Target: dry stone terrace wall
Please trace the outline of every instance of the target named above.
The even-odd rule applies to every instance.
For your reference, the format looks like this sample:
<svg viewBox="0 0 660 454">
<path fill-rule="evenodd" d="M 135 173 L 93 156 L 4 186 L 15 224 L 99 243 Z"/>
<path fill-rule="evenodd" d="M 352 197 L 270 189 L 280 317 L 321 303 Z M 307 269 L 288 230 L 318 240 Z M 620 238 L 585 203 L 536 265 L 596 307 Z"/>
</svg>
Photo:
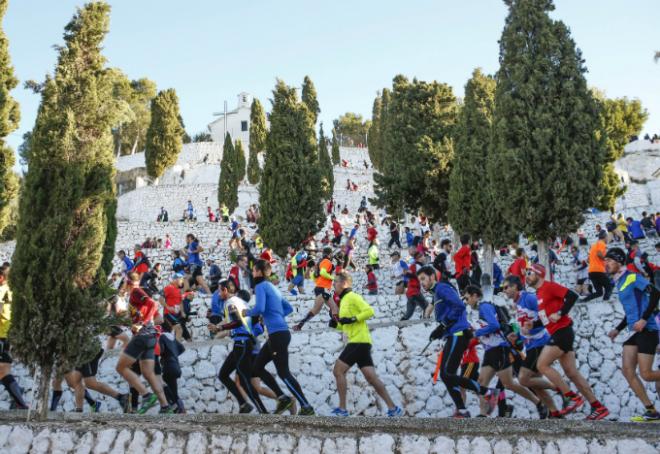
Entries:
<svg viewBox="0 0 660 454">
<path fill-rule="evenodd" d="M 568 421 L 532 421 L 492 419 L 464 420 L 388 420 L 372 418 L 333 418 L 258 416 L 185 416 L 149 418 L 132 416 L 114 417 L 107 415 L 61 415 L 43 423 L 23 423 L 18 415 L 4 415 L 0 425 L 0 449 L 17 454 L 28 453 L 140 453 L 237 453 L 260 454 L 265 453 L 382 454 L 386 453 L 415 454 L 493 454 L 525 453 L 608 454 L 650 454 L 658 451 L 657 433 L 652 425 L 613 424 L 601 422 L 591 423 Z"/>
</svg>

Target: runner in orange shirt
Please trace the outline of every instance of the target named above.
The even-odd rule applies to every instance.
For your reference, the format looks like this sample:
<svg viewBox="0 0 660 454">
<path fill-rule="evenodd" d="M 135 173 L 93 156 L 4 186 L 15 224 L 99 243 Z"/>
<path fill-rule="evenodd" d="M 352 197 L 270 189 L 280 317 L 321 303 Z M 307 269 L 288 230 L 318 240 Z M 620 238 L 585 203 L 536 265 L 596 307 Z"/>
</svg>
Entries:
<svg viewBox="0 0 660 454">
<path fill-rule="evenodd" d="M 319 313 L 324 303 L 329 307 L 332 319 L 337 319 L 338 308 L 331 296 L 331 290 L 334 278 L 333 274 L 334 268 L 332 261 L 332 247 L 325 247 L 323 250 L 323 256 L 314 272 L 315 280 L 315 290 L 314 288 L 315 300 L 314 305 L 305 317 L 299 323 L 294 326 L 293 330 L 297 331 L 301 330 L 304 324 Z"/>
</svg>

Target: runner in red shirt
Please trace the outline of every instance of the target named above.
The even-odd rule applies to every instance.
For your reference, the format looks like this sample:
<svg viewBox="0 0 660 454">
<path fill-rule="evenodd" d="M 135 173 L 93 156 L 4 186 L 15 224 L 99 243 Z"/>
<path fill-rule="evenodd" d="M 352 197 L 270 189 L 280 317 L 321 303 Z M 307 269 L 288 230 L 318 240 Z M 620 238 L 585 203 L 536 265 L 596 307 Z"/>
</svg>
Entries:
<svg viewBox="0 0 660 454">
<path fill-rule="evenodd" d="M 573 348 L 575 335 L 572 325 L 572 319 L 567 315 L 579 296 L 575 292 L 554 282 L 545 281 L 546 271 L 545 267 L 539 264 L 533 264 L 527 272 L 526 276 L 527 284 L 535 289 L 538 302 L 538 309 L 539 323 L 543 324 L 551 336 L 550 342 L 544 346 L 537 364 L 539 372 L 547 377 L 559 390 L 563 396 L 564 402 L 563 415 L 575 411 L 585 403 L 583 397 L 573 392 L 569 386 L 551 365 L 558 360 L 568 379 L 572 381 L 578 390 L 589 402 L 591 406 L 591 412 L 586 419 L 593 420 L 600 420 L 609 415 L 609 410 L 597 400 L 590 385 L 577 369 L 575 355 Z M 533 326 L 526 326 L 527 330 Z"/>
<path fill-rule="evenodd" d="M 527 267 L 527 261 L 525 252 L 524 248 L 517 248 L 516 251 L 516 259 L 511 265 L 508 269 L 508 275 L 513 275 L 518 277 L 523 284 L 525 281 L 525 275 Z"/>
<path fill-rule="evenodd" d="M 471 258 L 470 235 L 465 234 L 461 236 L 461 247 L 456 253 L 453 258 L 455 265 L 455 277 L 461 294 L 464 290 L 470 282 L 469 276 L 471 264 Z"/>
<path fill-rule="evenodd" d="M 367 239 L 370 243 L 374 241 L 378 235 L 378 233 L 376 229 L 373 224 L 370 224 L 368 228 L 367 229 Z"/>
<path fill-rule="evenodd" d="M 416 306 L 420 306 L 422 310 L 422 318 L 424 318 L 428 303 L 421 292 L 420 282 L 417 275 L 417 270 L 424 266 L 422 262 L 423 258 L 423 254 L 417 251 L 414 255 L 415 262 L 403 273 L 408 277 L 407 287 L 406 289 L 407 305 L 406 312 L 401 319 L 403 321 L 410 319 L 415 311 Z"/>
<path fill-rule="evenodd" d="M 139 286 L 140 278 L 138 273 L 132 272 L 129 276 L 131 286 L 129 300 L 129 307 L 132 323 L 131 329 L 134 335 L 121 354 L 116 367 L 117 372 L 142 396 L 142 406 L 137 413 L 144 414 L 159 401 L 161 405 L 161 413 L 173 413 L 173 408 L 169 406 L 165 396 L 160 378 L 156 376 L 154 371 L 155 361 L 155 348 L 157 344 L 157 331 L 153 323 L 154 318 L 158 312 L 158 305 Z M 151 386 L 153 393 L 149 392 L 142 383 L 137 374 L 131 370 L 131 366 L 138 360 L 142 374 Z"/>
</svg>

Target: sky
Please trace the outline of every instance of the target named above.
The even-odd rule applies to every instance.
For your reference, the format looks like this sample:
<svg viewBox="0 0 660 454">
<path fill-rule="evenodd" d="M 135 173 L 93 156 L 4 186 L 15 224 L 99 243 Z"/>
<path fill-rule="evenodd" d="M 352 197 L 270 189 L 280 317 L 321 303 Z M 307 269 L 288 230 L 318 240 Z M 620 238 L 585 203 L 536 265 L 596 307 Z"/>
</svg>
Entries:
<svg viewBox="0 0 660 454">
<path fill-rule="evenodd" d="M 188 0 L 109 0 L 112 7 L 110 30 L 103 49 L 109 66 L 120 68 L 132 79 L 147 77 L 155 81 L 160 89 L 175 88 L 179 96 L 181 112 L 189 134 L 204 131 L 227 99 L 229 110 L 236 107 L 238 92 L 247 91 L 260 99 L 268 111 L 276 77 L 290 85 L 300 86 L 305 75 L 310 75 L 317 89 L 322 121 L 328 126 L 343 112 L 356 112 L 369 119 L 374 96 L 398 74 L 449 83 L 460 97 L 468 78 L 477 66 L 492 74 L 498 69 L 499 40 L 507 10 L 502 0 L 469 0 L 353 1 L 313 2 L 301 0 Z M 556 0 L 552 17 L 566 22 L 586 61 L 588 83 L 613 97 L 639 98 L 650 115 L 643 132 L 660 133 L 660 65 L 653 62 L 654 51 L 660 50 L 660 27 L 657 22 L 658 0 Z M 52 45 L 62 44 L 63 28 L 84 0 L 10 0 L 3 26 L 9 40 L 11 58 L 21 85 L 12 93 L 21 105 L 22 118 L 19 130 L 9 136 L 8 141 L 16 150 L 25 132 L 33 128 L 40 97 L 21 87 L 24 80 L 41 80 L 54 69 L 57 55 Z"/>
</svg>

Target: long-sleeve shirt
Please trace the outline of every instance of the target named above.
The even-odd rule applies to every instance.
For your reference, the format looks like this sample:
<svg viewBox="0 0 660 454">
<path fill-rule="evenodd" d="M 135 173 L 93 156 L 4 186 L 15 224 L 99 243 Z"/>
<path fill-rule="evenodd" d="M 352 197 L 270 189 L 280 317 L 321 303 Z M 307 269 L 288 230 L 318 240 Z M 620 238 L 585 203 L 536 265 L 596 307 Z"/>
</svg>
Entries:
<svg viewBox="0 0 660 454">
<path fill-rule="evenodd" d="M 465 273 L 469 272 L 471 264 L 471 250 L 468 245 L 464 245 L 457 251 L 453 258 L 455 264 L 456 276 L 460 276 Z"/>
<path fill-rule="evenodd" d="M 521 327 L 530 321 L 535 326 L 530 330 L 527 335 L 521 335 L 526 349 L 532 349 L 544 346 L 549 342 L 550 338 L 549 334 L 543 325 L 537 326 L 539 321 L 538 308 L 538 301 L 535 295 L 522 290 L 519 295 L 516 305 L 516 317 L 518 322 Z"/>
<path fill-rule="evenodd" d="M 647 320 L 646 329 L 652 331 L 657 331 L 658 327 L 653 314 L 657 311 L 658 305 L 658 295 L 650 295 L 654 289 L 646 279 L 638 274 L 626 271 L 617 280 L 616 285 L 618 292 L 619 301 L 623 307 L 625 315 L 625 323 L 631 332 L 634 324 L 641 319 Z M 656 293 L 659 290 L 655 289 Z"/>
<path fill-rule="evenodd" d="M 478 309 L 479 317 L 478 324 L 479 328 L 475 331 L 475 335 L 484 346 L 486 350 L 496 347 L 509 345 L 508 342 L 501 333 L 501 329 L 496 310 L 493 304 L 488 302 L 481 302 Z"/>
<path fill-rule="evenodd" d="M 338 324 L 338 329 L 346 333 L 348 339 L 348 343 L 366 343 L 371 344 L 372 342 L 369 329 L 365 321 L 374 316 L 374 309 L 358 294 L 348 289 L 348 291 L 344 291 L 341 297 L 341 302 L 339 308 L 339 318 L 348 318 L 355 317 L 357 321 L 350 324 Z"/>
<path fill-rule="evenodd" d="M 288 326 L 286 322 L 285 317 L 293 311 L 292 307 L 275 286 L 268 281 L 261 281 L 255 287 L 256 304 L 250 311 L 250 316 L 262 316 L 266 328 L 269 333 L 273 333 L 283 331 L 288 331 Z"/>
<path fill-rule="evenodd" d="M 438 282 L 434 289 L 434 294 L 435 316 L 437 322 L 447 324 L 447 329 L 445 336 L 454 334 L 467 329 L 470 327 L 467 317 L 466 307 L 464 303 L 461 299 L 457 291 L 451 284 L 444 282 Z"/>
</svg>

